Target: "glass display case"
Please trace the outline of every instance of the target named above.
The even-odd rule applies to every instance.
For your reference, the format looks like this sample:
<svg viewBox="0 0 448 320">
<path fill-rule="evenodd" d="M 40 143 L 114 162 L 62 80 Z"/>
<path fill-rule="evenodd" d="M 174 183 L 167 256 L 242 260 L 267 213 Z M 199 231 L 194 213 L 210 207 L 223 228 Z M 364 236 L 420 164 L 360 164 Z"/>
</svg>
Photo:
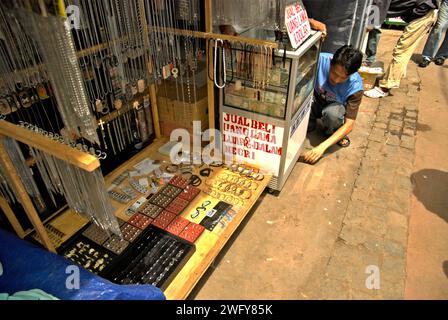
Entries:
<svg viewBox="0 0 448 320">
<path fill-rule="evenodd" d="M 268 84 L 259 86 L 254 82 L 254 78 L 258 78 L 260 72 L 255 72 L 253 76 L 249 77 L 239 70 L 246 70 L 249 66 L 242 66 L 238 59 L 234 59 L 234 65 L 238 65 L 237 72 L 234 71 L 233 78 L 224 90 L 224 104 L 233 107 L 259 114 L 265 115 L 281 119 L 285 119 L 286 115 L 287 98 L 289 83 L 289 77 L 291 69 L 291 59 L 287 58 L 284 64 L 281 57 L 274 57 L 275 64 L 267 74 Z M 248 53 L 238 49 L 233 49 L 235 57 Z M 229 67 L 226 69 L 227 74 L 233 74 Z M 259 66 L 255 63 L 252 67 L 259 70 Z"/>
<path fill-rule="evenodd" d="M 226 60 L 226 66 L 227 84 L 220 92 L 221 129 L 224 137 L 223 143 L 226 156 L 232 155 L 236 161 L 254 165 L 275 176 L 270 185 L 272 189 L 280 191 L 284 184 L 300 154 L 306 135 L 306 130 L 308 123 L 318 60 L 321 46 L 321 32 L 313 32 L 311 36 L 296 50 L 291 49 L 275 50 L 271 61 L 266 62 L 266 58 L 259 54 L 254 47 L 248 46 L 230 48 L 233 52 Z"/>
</svg>

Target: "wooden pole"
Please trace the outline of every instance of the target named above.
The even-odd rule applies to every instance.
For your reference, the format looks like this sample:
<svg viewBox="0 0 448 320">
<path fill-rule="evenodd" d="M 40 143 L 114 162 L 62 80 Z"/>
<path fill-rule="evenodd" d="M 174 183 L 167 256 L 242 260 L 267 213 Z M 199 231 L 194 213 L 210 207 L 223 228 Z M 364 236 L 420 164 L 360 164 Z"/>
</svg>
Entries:
<svg viewBox="0 0 448 320">
<path fill-rule="evenodd" d="M 158 111 L 157 98 L 155 84 L 151 84 L 149 88 L 150 92 L 150 97 L 151 101 L 152 111 L 154 126 L 156 138 L 160 138 L 162 137 L 160 127 Z"/>
<path fill-rule="evenodd" d="M 180 29 L 172 28 L 164 28 L 164 32 L 171 33 L 184 36 L 191 36 L 204 39 L 219 39 L 226 40 L 232 42 L 236 42 L 245 43 L 253 45 L 264 46 L 270 47 L 276 49 L 278 48 L 278 43 L 272 41 L 260 39 L 244 37 L 217 33 L 196 31 Z M 150 28 L 149 31 L 153 31 Z"/>
<path fill-rule="evenodd" d="M 26 190 L 22 183 L 14 165 L 8 154 L 4 148 L 2 143 L 5 138 L 2 136 L 0 136 L 0 162 L 4 169 L 4 173 L 8 176 L 12 188 L 14 188 L 18 200 L 22 205 L 28 217 L 35 229 L 45 247 L 50 251 L 56 253 L 56 251 L 53 244 L 49 238 L 44 226 L 41 221 L 35 208 Z M 2 121 L 2 126 L 4 124 Z"/>
<path fill-rule="evenodd" d="M 154 127 L 156 138 L 161 138 L 161 133 L 158 112 L 157 98 L 155 84 L 152 82 L 149 86 L 149 90 L 153 120 Z M 149 46 L 149 34 L 148 25 L 145 14 L 141 14 L 141 22 L 143 26 L 143 40 L 148 48 Z M 148 73 L 151 74 L 153 73 L 153 67 L 151 63 L 150 59 L 147 59 L 147 65 Z M 139 10 L 144 12 L 144 0 L 139 0 L 138 5 L 139 3 Z"/>
<path fill-rule="evenodd" d="M 214 86 L 214 82 L 207 77 L 207 84 L 208 102 L 209 124 L 209 129 L 215 129 L 215 109 Z M 212 33 L 212 4 L 211 0 L 205 0 L 205 25 L 206 33 Z M 209 52 L 206 52 L 207 60 L 206 69 L 207 67 L 207 72 L 211 71 L 209 69 L 214 67 L 210 63 L 213 59 L 213 48 L 206 47 Z M 210 136 L 210 141 L 214 140 L 214 137 Z"/>
<path fill-rule="evenodd" d="M 84 170 L 91 172 L 98 168 L 100 166 L 100 162 L 95 156 L 73 148 L 64 144 L 51 139 L 11 123 L 5 120 L 0 120 L 0 135 L 9 137 L 40 150 Z"/>
<path fill-rule="evenodd" d="M 17 219 L 7 201 L 2 197 L 0 197 L 0 207 L 5 214 L 8 220 L 16 233 L 19 237 L 23 239 L 24 238 L 26 233 L 25 232 Z"/>
</svg>

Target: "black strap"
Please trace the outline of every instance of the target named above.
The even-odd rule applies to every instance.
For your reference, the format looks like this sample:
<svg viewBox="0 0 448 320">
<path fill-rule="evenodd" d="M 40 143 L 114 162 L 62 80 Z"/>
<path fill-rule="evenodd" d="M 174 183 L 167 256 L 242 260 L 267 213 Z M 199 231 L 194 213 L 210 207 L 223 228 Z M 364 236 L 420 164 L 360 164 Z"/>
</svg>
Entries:
<svg viewBox="0 0 448 320">
<path fill-rule="evenodd" d="M 209 177 L 211 173 L 213 170 L 210 168 L 205 168 L 201 170 L 200 171 L 200 175 L 204 177 Z"/>
<path fill-rule="evenodd" d="M 189 180 L 189 184 L 195 187 L 197 187 L 201 185 L 202 181 L 200 177 L 196 175 L 192 175 Z"/>
</svg>

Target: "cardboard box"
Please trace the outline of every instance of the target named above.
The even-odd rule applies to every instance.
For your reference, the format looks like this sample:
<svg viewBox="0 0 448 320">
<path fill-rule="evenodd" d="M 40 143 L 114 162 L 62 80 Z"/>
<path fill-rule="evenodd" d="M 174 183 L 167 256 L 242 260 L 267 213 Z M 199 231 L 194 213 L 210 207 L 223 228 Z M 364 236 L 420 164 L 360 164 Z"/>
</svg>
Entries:
<svg viewBox="0 0 448 320">
<path fill-rule="evenodd" d="M 169 136 L 172 130 L 179 128 L 185 128 L 192 133 L 193 125 L 193 121 L 200 121 L 202 131 L 208 128 L 208 100 L 206 97 L 194 103 L 190 103 L 174 100 L 160 96 L 157 98 L 159 115 L 159 120 L 161 125 L 162 135 Z"/>
</svg>

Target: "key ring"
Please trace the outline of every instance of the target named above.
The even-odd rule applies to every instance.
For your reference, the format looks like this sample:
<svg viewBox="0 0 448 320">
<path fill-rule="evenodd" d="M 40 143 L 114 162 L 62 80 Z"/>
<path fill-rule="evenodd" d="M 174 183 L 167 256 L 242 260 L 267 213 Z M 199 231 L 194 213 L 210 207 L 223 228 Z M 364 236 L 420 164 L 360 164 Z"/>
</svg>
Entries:
<svg viewBox="0 0 448 320">
<path fill-rule="evenodd" d="M 253 193 L 249 190 L 245 190 L 241 196 L 239 197 L 242 199 L 246 200 L 251 198 L 252 194 Z M 248 194 L 247 196 L 244 196 L 245 192 L 249 193 Z"/>
<path fill-rule="evenodd" d="M 240 187 L 237 187 L 234 194 L 239 197 L 240 196 L 244 194 L 244 189 Z"/>
<path fill-rule="evenodd" d="M 253 171 L 253 170 L 248 168 L 244 168 L 240 173 L 240 175 L 241 175 L 245 177 L 249 176 Z"/>
<path fill-rule="evenodd" d="M 258 181 L 262 181 L 264 179 L 264 175 L 260 173 L 252 173 L 249 177 L 253 179 L 254 180 Z"/>
<path fill-rule="evenodd" d="M 224 180 L 232 183 L 236 183 L 238 181 L 234 179 L 238 178 L 237 177 L 233 175 L 228 175 L 227 179 Z"/>
<path fill-rule="evenodd" d="M 249 189 L 254 191 L 258 189 L 258 184 L 257 183 L 253 181 L 252 183 L 251 181 L 251 186 L 254 185 L 255 187 L 254 188 L 250 187 L 251 188 Z"/>
<path fill-rule="evenodd" d="M 237 171 L 240 175 L 241 174 L 247 169 L 243 166 L 239 166 L 237 167 Z"/>
<path fill-rule="evenodd" d="M 179 166 L 174 164 L 171 164 L 166 166 L 165 171 L 169 173 L 175 173 L 179 170 Z"/>
<path fill-rule="evenodd" d="M 195 219 L 200 213 L 205 211 L 207 206 L 211 204 L 211 201 L 207 200 L 200 205 L 202 206 L 197 207 L 195 212 L 191 214 L 191 218 Z"/>
</svg>

